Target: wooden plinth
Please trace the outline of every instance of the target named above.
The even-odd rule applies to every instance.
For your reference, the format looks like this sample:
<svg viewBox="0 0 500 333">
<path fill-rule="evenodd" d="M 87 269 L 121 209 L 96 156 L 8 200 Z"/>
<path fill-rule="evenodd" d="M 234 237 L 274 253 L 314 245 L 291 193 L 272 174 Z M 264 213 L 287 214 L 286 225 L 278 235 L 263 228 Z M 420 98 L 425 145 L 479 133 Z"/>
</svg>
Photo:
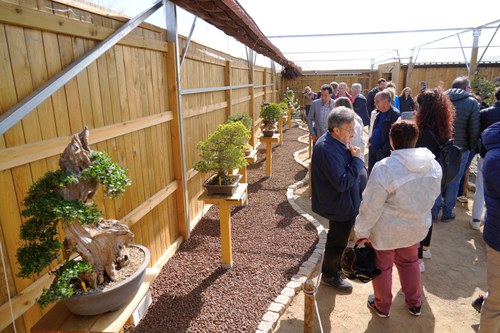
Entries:
<svg viewBox="0 0 500 333">
<path fill-rule="evenodd" d="M 245 205 L 247 201 L 247 191 L 248 183 L 240 183 L 234 194 L 232 196 L 218 195 L 214 195 L 208 196 L 205 192 L 200 196 L 198 200 L 203 201 L 207 204 L 219 205 L 220 217 L 221 250 L 221 264 L 224 269 L 229 269 L 233 267 L 232 251 L 231 228 L 230 206 L 238 206 Z"/>
<path fill-rule="evenodd" d="M 274 134 L 273 137 L 269 137 L 259 136 L 259 140 L 266 143 L 266 176 L 270 177 L 272 172 L 271 173 L 272 165 L 272 143 L 274 142 L 276 143 L 280 141 L 280 135 L 278 134 Z"/>
<path fill-rule="evenodd" d="M 250 155 L 246 156 L 245 157 L 245 158 L 248 163 L 248 164 L 252 164 L 256 162 L 257 160 L 257 149 L 256 151 L 255 149 L 250 152 Z M 242 176 L 241 182 L 243 183 L 247 183 L 247 167 L 244 167 L 240 169 L 240 174 L 241 172 Z"/>
</svg>

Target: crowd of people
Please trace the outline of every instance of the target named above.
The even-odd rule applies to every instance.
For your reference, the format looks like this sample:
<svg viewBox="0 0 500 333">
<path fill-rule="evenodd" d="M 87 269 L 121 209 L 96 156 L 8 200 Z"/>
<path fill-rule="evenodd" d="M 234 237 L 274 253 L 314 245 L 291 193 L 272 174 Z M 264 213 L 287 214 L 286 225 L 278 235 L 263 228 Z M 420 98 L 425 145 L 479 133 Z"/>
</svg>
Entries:
<svg viewBox="0 0 500 333">
<path fill-rule="evenodd" d="M 318 99 L 310 87 L 303 89 L 307 121 L 313 148 L 310 171 L 311 181 L 312 210 L 330 221 L 322 269 L 321 282 L 341 292 L 352 292 L 352 284 L 342 275 L 341 258 L 353 229 L 358 244 L 374 247 L 377 266 L 382 273 L 372 280 L 374 293 L 368 297 L 367 305 L 378 317 L 389 317 L 392 300 L 392 268 L 396 265 L 409 313 L 417 317 L 421 314 L 422 298 L 421 275 L 425 270 L 424 260 L 432 257 L 430 249 L 433 223 L 453 221 L 456 216 L 454 211 L 461 183 L 473 157 L 479 154 L 472 218 L 469 222 L 471 229 L 479 230 L 484 222 L 483 235 L 487 250 L 487 292 L 472 303 L 481 312 L 480 332 L 500 332 L 500 172 L 500 86 L 494 92 L 495 103 L 491 107 L 480 103 L 472 93 L 468 77 L 457 77 L 446 91 L 442 81 L 433 89 L 428 89 L 426 82 L 421 82 L 418 95 L 413 98 L 411 88 L 405 87 L 398 95 L 394 84 L 381 78 L 365 98 L 360 83 L 354 83 L 348 93 L 347 83 L 334 82 L 322 85 Z M 450 181 L 443 175 L 447 169 L 442 152 L 444 145 L 451 140 L 461 151 L 461 158 L 457 158 L 457 173 Z M 368 132 L 368 143 L 364 139 L 364 131 Z"/>
</svg>

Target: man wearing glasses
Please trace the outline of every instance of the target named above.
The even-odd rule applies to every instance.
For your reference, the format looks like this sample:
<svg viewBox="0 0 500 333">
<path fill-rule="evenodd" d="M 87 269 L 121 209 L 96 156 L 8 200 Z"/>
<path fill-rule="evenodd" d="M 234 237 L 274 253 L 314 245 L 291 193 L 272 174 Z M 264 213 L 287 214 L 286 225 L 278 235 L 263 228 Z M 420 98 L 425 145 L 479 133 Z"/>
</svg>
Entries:
<svg viewBox="0 0 500 333">
<path fill-rule="evenodd" d="M 390 147 L 389 133 L 391 126 L 399 117 L 400 113 L 396 108 L 391 105 L 392 97 L 389 91 L 384 90 L 375 94 L 375 107 L 376 113 L 372 128 L 372 132 L 369 141 L 369 152 L 368 171 L 370 173 L 375 163 L 386 157 L 390 156 L 391 146 Z"/>
<path fill-rule="evenodd" d="M 327 118 L 328 132 L 319 138 L 315 144 L 312 156 L 311 167 L 312 210 L 329 220 L 329 226 L 322 269 L 322 277 L 321 282 L 342 292 L 352 292 L 352 285 L 340 274 L 340 258 L 347 245 L 349 236 L 360 206 L 362 189 L 361 184 L 362 176 L 366 178 L 366 174 L 360 148 L 350 144 L 355 132 L 355 112 L 345 107 L 337 107 L 330 112 Z"/>
</svg>

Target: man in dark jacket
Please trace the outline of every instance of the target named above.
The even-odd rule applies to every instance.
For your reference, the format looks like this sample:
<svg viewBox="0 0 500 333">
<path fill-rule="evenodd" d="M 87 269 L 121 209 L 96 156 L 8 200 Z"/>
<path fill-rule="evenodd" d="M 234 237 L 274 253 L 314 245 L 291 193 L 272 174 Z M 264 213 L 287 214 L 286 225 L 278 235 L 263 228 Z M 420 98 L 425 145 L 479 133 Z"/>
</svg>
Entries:
<svg viewBox="0 0 500 333">
<path fill-rule="evenodd" d="M 456 117 L 453 124 L 454 130 L 454 144 L 462 148 L 462 160 L 459 172 L 454 180 L 448 184 L 444 192 L 443 210 L 441 221 L 447 222 L 455 218 L 453 211 L 455 207 L 460 181 L 464 173 L 468 161 L 469 155 L 475 148 L 480 134 L 480 121 L 479 104 L 476 99 L 469 94 L 470 88 L 470 83 L 468 77 L 458 77 L 453 81 L 451 89 L 446 92 L 454 106 L 456 111 Z"/>
<path fill-rule="evenodd" d="M 328 116 L 328 131 L 318 139 L 314 147 L 311 164 L 312 210 L 329 220 L 329 230 L 327 236 L 322 272 L 322 283 L 347 293 L 352 290 L 352 285 L 340 275 L 340 258 L 347 245 L 349 236 L 360 207 L 362 189 L 360 176 L 366 176 L 360 148 L 350 145 L 355 133 L 355 112 L 345 107 L 337 107 L 332 110 Z"/>
<path fill-rule="evenodd" d="M 378 85 L 371 90 L 370 91 L 367 96 L 367 105 L 366 105 L 369 116 L 371 113 L 375 108 L 375 95 L 386 88 L 386 81 L 383 77 L 378 80 Z"/>
<path fill-rule="evenodd" d="M 484 185 L 484 193 L 486 205 L 485 226 L 484 224 L 483 237 L 487 247 L 487 282 L 488 294 L 482 306 L 479 332 L 500 332 L 500 173 L 497 171 L 500 170 L 500 122 L 497 122 L 486 129 L 482 135 L 482 141 L 486 148 L 487 152 L 485 156 L 483 167 Z"/>
<path fill-rule="evenodd" d="M 351 96 L 352 94 L 354 100 L 353 105 L 354 110 L 362 120 L 363 122 L 363 126 L 369 126 L 370 122 L 370 118 L 369 114 L 367 110 L 367 102 L 366 98 L 362 93 L 362 87 L 360 83 L 354 83 L 351 87 Z"/>
<path fill-rule="evenodd" d="M 374 122 L 371 136 L 369 140 L 369 152 L 368 171 L 369 173 L 375 164 L 375 163 L 390 155 L 391 148 L 390 143 L 389 134 L 391 125 L 400 117 L 400 112 L 395 107 L 391 105 L 392 97 L 389 91 L 385 90 L 384 91 L 378 92 L 375 97 L 375 102 L 377 114 Z"/>
<path fill-rule="evenodd" d="M 476 190 L 474 196 L 472 211 L 472 220 L 469 221 L 471 228 L 480 231 L 481 219 L 483 212 L 484 201 L 483 184 L 484 184 L 482 170 L 483 163 L 486 152 L 486 148 L 481 143 L 481 139 L 478 145 L 480 156 L 477 165 Z M 493 106 L 480 111 L 480 132 L 483 133 L 486 128 L 497 122 L 500 122 L 500 87 L 497 87 L 495 91 L 494 97 L 496 101 Z"/>
</svg>

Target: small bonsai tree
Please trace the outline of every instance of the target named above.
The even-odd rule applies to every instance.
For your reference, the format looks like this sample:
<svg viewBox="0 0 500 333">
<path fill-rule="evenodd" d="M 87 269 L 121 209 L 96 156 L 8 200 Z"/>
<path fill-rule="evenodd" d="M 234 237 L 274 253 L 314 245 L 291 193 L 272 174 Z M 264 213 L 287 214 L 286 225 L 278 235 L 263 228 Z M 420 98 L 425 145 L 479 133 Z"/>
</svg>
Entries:
<svg viewBox="0 0 500 333">
<path fill-rule="evenodd" d="M 51 272 L 56 276 L 49 289 L 44 289 L 38 301 L 42 308 L 50 303 L 70 297 L 84 284 L 95 288 L 104 281 L 105 275 L 114 281 L 116 273 L 115 268 L 124 266 L 128 263 L 127 246 L 134 236 L 127 226 L 114 219 L 107 220 L 100 218 L 100 214 L 91 200 L 101 183 L 105 188 L 105 196 L 115 197 L 123 193 L 130 182 L 126 175 L 126 170 L 115 163 L 103 152 L 91 151 L 88 145 L 88 131 L 86 127 L 83 132 L 73 136 L 72 142 L 67 146 L 59 161 L 60 170 L 48 172 L 30 187 L 28 194 L 24 200 L 25 207 L 21 214 L 28 219 L 21 226 L 20 237 L 23 241 L 16 254 L 20 269 L 18 276 L 30 279 L 33 274 L 39 274 L 55 260 L 59 258 L 62 250 L 64 263 Z M 82 259 L 77 261 L 70 260 L 70 255 L 76 251 Z M 58 236 L 59 224 L 64 232 L 64 242 Z"/>
<path fill-rule="evenodd" d="M 271 103 L 263 107 L 262 111 L 260 113 L 260 117 L 266 122 L 272 123 L 276 123 L 279 119 L 283 117 L 284 113 L 280 106 L 275 103 Z"/>
<path fill-rule="evenodd" d="M 225 123 L 236 122 L 241 122 L 249 131 L 252 129 L 253 125 L 253 121 L 251 117 L 243 113 L 237 113 L 239 114 L 230 115 L 226 121 Z"/>
<path fill-rule="evenodd" d="M 250 138 L 250 133 L 241 122 L 230 122 L 218 126 L 215 132 L 211 133 L 205 141 L 201 141 L 197 144 L 197 148 L 201 150 L 201 160 L 195 163 L 193 167 L 196 171 L 205 172 L 216 171 L 218 176 L 213 178 L 214 184 L 225 185 L 230 185 L 233 181 L 232 177 L 228 176 L 227 171 L 247 166 L 248 164 L 242 151 L 242 147 Z"/>
</svg>

